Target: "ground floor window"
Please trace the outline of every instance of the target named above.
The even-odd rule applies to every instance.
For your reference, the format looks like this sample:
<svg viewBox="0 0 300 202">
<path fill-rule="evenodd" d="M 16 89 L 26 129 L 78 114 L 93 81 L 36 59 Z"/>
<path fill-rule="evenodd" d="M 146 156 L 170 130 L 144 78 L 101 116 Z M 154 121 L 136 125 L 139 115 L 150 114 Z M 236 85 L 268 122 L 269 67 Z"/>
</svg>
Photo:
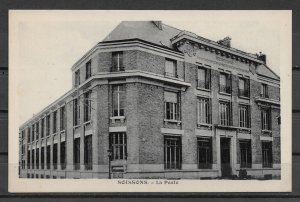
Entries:
<svg viewBox="0 0 300 202">
<path fill-rule="evenodd" d="M 46 154 L 47 168 L 48 169 L 50 169 L 50 145 L 48 145 L 46 151 L 47 149 Z"/>
<path fill-rule="evenodd" d="M 210 137 L 208 138 L 199 138 L 197 139 L 198 161 L 198 168 L 203 169 L 211 169 L 212 167 L 212 138 Z"/>
<path fill-rule="evenodd" d="M 93 154 L 92 149 L 92 135 L 87 135 L 89 136 L 85 136 L 84 149 L 84 159 L 85 169 L 88 170 L 92 170 L 93 164 L 93 160 L 92 162 L 93 157 L 92 152 Z"/>
<path fill-rule="evenodd" d="M 53 169 L 57 169 L 57 152 L 58 154 L 57 147 L 57 143 L 53 145 Z"/>
<path fill-rule="evenodd" d="M 63 171 L 66 167 L 66 148 L 65 141 L 63 142 L 61 142 L 60 157 L 61 168 Z"/>
<path fill-rule="evenodd" d="M 75 140 L 74 138 L 74 168 L 75 170 L 79 170 L 80 168 L 80 138 L 76 138 Z"/>
<path fill-rule="evenodd" d="M 252 166 L 252 158 L 251 145 L 251 141 L 249 140 L 241 140 L 240 143 L 240 168 L 251 168 Z"/>
<path fill-rule="evenodd" d="M 31 153 L 29 149 L 27 152 L 27 169 L 30 169 L 30 154 L 31 156 L 30 152 Z"/>
<path fill-rule="evenodd" d="M 272 142 L 266 142 L 268 141 L 264 142 L 263 140 L 262 145 L 262 166 L 264 167 L 271 168 L 273 164 L 272 149 Z"/>
<path fill-rule="evenodd" d="M 127 159 L 127 138 L 126 133 L 110 133 L 110 137 L 109 142 L 110 148 L 112 151 L 112 160 L 123 160 Z"/>
<path fill-rule="evenodd" d="M 181 145 L 181 137 L 169 136 L 165 136 L 164 139 L 164 165 L 165 169 L 181 169 L 182 156 Z"/>
<path fill-rule="evenodd" d="M 32 156 L 32 160 L 31 158 L 32 162 L 32 169 L 36 168 L 34 167 L 35 157 L 35 150 L 32 150 L 32 154 L 31 152 Z"/>
<path fill-rule="evenodd" d="M 44 169 L 44 147 L 42 147 L 41 150 L 41 169 Z"/>
</svg>

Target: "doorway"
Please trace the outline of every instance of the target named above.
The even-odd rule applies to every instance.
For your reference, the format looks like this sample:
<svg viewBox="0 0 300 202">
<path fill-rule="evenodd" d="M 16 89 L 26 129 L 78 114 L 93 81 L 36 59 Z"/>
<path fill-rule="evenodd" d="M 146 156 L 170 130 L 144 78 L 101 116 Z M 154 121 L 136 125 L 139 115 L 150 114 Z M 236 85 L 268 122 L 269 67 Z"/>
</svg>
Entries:
<svg viewBox="0 0 300 202">
<path fill-rule="evenodd" d="M 220 140 L 221 146 L 221 167 L 222 177 L 225 178 L 231 178 L 231 162 L 230 155 L 231 157 L 230 151 L 230 147 L 231 139 L 229 138 L 221 138 L 221 142 Z"/>
</svg>

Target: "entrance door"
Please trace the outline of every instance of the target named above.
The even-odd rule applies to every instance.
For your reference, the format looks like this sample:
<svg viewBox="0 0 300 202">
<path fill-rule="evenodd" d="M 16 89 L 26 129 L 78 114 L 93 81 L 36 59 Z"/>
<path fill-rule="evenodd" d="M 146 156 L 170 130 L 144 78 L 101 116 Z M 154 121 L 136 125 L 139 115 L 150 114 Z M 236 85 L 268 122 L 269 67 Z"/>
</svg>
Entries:
<svg viewBox="0 0 300 202">
<path fill-rule="evenodd" d="M 230 155 L 230 138 L 221 138 L 221 142 L 220 140 L 221 146 L 221 165 L 222 177 L 226 178 L 230 178 L 231 176 L 231 172 Z"/>
</svg>

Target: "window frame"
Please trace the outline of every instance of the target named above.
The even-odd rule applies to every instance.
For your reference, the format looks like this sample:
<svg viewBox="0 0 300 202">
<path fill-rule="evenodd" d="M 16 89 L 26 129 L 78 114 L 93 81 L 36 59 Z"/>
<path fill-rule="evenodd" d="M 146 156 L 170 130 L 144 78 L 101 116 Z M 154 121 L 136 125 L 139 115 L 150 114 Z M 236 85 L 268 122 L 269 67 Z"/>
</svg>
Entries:
<svg viewBox="0 0 300 202">
<path fill-rule="evenodd" d="M 165 76 L 169 77 L 178 78 L 177 69 L 177 60 L 172 59 L 168 58 L 165 58 Z M 168 66 L 168 63 L 173 64 L 172 66 L 173 70 L 173 72 L 169 72 L 168 73 L 167 68 L 171 66 Z"/>
<path fill-rule="evenodd" d="M 271 107 L 261 107 L 261 127 L 262 131 L 271 131 L 272 129 L 272 122 Z"/>
<path fill-rule="evenodd" d="M 57 133 L 57 110 L 53 112 L 52 115 L 52 132 L 53 134 Z"/>
<path fill-rule="evenodd" d="M 222 126 L 232 126 L 232 109 L 231 102 L 229 101 L 219 101 L 219 124 Z M 228 106 L 228 109 L 224 108 L 225 111 L 222 111 L 222 105 Z M 224 115 L 221 114 L 224 113 Z"/>
<path fill-rule="evenodd" d="M 240 154 L 240 168 L 252 168 L 252 149 L 251 140 L 239 140 Z M 246 152 L 245 154 L 243 153 Z"/>
<path fill-rule="evenodd" d="M 79 125 L 80 123 L 80 103 L 79 98 L 75 98 L 73 101 L 73 126 L 75 127 Z"/>
<path fill-rule="evenodd" d="M 123 117 L 125 116 L 125 112 L 126 94 L 126 85 L 124 84 L 115 84 L 117 85 L 112 85 L 112 117 Z M 117 102 L 117 109 L 115 109 L 115 102 Z M 116 100 L 115 98 L 115 94 L 117 94 Z M 123 106 L 121 109 L 121 105 L 123 104 Z M 114 113 L 117 112 L 117 114 Z M 114 89 L 117 88 L 116 90 Z M 122 88 L 121 90 L 119 89 Z M 120 102 L 122 101 L 123 103 Z"/>
<path fill-rule="evenodd" d="M 263 98 L 269 98 L 268 85 L 265 83 L 261 83 L 261 91 L 260 96 Z"/>
<path fill-rule="evenodd" d="M 80 85 L 80 69 L 76 70 L 74 74 L 75 74 L 74 78 L 75 76 L 75 82 L 74 80 L 75 86 L 76 87 Z"/>
<path fill-rule="evenodd" d="M 232 93 L 232 77 L 230 73 L 223 72 L 219 72 L 219 93 L 223 93 L 230 94 Z M 222 85 L 221 82 L 221 78 L 222 74 L 225 78 L 225 85 Z"/>
<path fill-rule="evenodd" d="M 273 166 L 273 145 L 272 141 L 262 141 L 261 146 L 262 144 L 262 167 L 265 168 L 272 168 Z"/>
<path fill-rule="evenodd" d="M 182 168 L 182 138 L 179 136 L 166 135 L 165 137 L 164 135 L 164 169 L 167 170 L 181 170 Z"/>
<path fill-rule="evenodd" d="M 60 131 L 64 131 L 65 130 L 66 116 L 66 111 L 65 106 L 61 106 L 63 107 L 60 107 Z"/>
<path fill-rule="evenodd" d="M 81 142 L 80 138 L 81 139 L 79 136 L 78 138 L 74 138 L 73 143 L 74 144 L 73 151 L 73 156 L 74 170 L 80 170 L 80 140 Z"/>
<path fill-rule="evenodd" d="M 211 119 L 212 115 L 211 100 L 210 98 L 201 97 L 197 97 L 197 124 L 210 124 L 212 123 Z M 203 110 L 200 110 L 204 108 L 205 109 L 205 121 L 202 121 L 202 119 L 204 115 L 202 114 Z M 202 103 L 205 106 L 205 107 L 202 106 Z M 201 121 L 200 119 L 201 116 Z M 204 103 L 205 102 L 207 103 Z"/>
<path fill-rule="evenodd" d="M 123 51 L 114 51 L 116 52 L 112 52 L 112 66 L 111 71 L 114 72 L 125 71 L 125 68 L 123 63 L 124 61 L 124 56 Z"/>
<path fill-rule="evenodd" d="M 211 70 L 202 66 L 198 66 L 197 71 L 197 78 L 196 82 L 197 88 L 209 90 L 211 89 Z M 200 76 L 200 70 L 203 70 L 204 72 L 204 81 L 202 81 L 200 82 L 199 74 Z"/>
<path fill-rule="evenodd" d="M 181 113 L 180 92 L 177 92 L 165 90 L 164 92 L 172 93 L 176 94 L 177 103 L 166 101 L 165 96 L 164 99 L 164 119 L 167 121 L 174 121 L 176 122 L 181 121 Z"/>
<path fill-rule="evenodd" d="M 91 103 L 91 91 L 87 91 L 89 92 L 84 93 L 84 122 L 92 121 L 91 120 L 91 108 L 92 110 Z"/>
<path fill-rule="evenodd" d="M 249 98 L 250 96 L 250 80 L 249 78 L 239 77 L 238 93 L 239 98 L 240 97 L 244 97 Z M 240 82 L 243 81 L 244 83 L 244 89 L 240 89 Z"/>
<path fill-rule="evenodd" d="M 112 132 L 110 133 L 109 134 L 109 148 L 110 148 L 112 153 L 111 158 L 112 161 L 123 160 L 127 160 L 128 155 L 127 150 L 127 136 L 126 132 Z"/>
<path fill-rule="evenodd" d="M 213 154 L 212 143 L 212 137 L 198 137 L 197 140 L 197 159 L 198 169 L 212 169 L 213 159 L 212 152 Z M 203 165 L 201 161 L 199 160 L 203 159 L 201 155 L 203 154 L 205 153 L 205 162 Z M 203 151 L 204 149 L 205 151 L 205 152 Z"/>
<path fill-rule="evenodd" d="M 65 170 L 66 168 L 66 142 L 64 141 L 63 140 L 60 144 L 60 160 L 61 170 Z"/>
<path fill-rule="evenodd" d="M 247 129 L 251 128 L 251 116 L 250 105 L 243 104 L 239 104 L 239 127 L 242 128 L 247 128 Z M 244 114 L 243 120 L 241 116 L 242 114 L 242 108 L 244 112 L 243 116 Z"/>
<path fill-rule="evenodd" d="M 88 170 L 92 170 L 93 168 L 93 137 L 92 135 L 88 135 L 84 137 L 84 161 L 85 169 Z"/>
<path fill-rule="evenodd" d="M 90 78 L 91 76 L 91 60 L 89 60 L 86 64 L 85 71 L 86 75 L 85 73 L 85 78 L 86 80 Z"/>
</svg>

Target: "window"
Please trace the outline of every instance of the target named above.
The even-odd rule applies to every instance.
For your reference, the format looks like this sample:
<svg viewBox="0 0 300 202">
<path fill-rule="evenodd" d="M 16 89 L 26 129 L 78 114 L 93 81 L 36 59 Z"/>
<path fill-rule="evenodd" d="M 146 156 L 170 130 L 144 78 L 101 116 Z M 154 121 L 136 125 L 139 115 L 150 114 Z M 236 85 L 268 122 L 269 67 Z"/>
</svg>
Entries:
<svg viewBox="0 0 300 202">
<path fill-rule="evenodd" d="M 182 156 L 181 147 L 181 137 L 167 136 L 165 136 L 164 139 L 164 168 L 167 169 L 181 169 Z"/>
<path fill-rule="evenodd" d="M 60 108 L 60 131 L 66 130 L 65 129 L 65 117 L 66 119 L 65 114 L 65 106 L 64 106 Z"/>
<path fill-rule="evenodd" d="M 78 99 L 74 99 L 73 102 L 73 125 L 76 126 L 80 124 L 80 107 Z"/>
<path fill-rule="evenodd" d="M 226 93 L 230 94 L 231 92 L 231 76 L 230 74 L 220 73 L 219 88 L 220 92 Z"/>
<path fill-rule="evenodd" d="M 74 168 L 75 170 L 79 170 L 80 168 L 80 138 L 75 138 L 74 141 Z"/>
<path fill-rule="evenodd" d="M 52 127 L 53 133 L 56 133 L 57 131 L 57 111 L 54 111 L 53 114 L 53 125 L 52 123 L 53 129 Z"/>
<path fill-rule="evenodd" d="M 36 151 L 36 169 L 39 169 L 39 148 L 37 148 Z"/>
<path fill-rule="evenodd" d="M 36 167 L 34 166 L 35 162 L 35 150 L 33 149 L 31 153 L 32 156 L 31 161 L 32 165 L 32 169 L 33 169 Z"/>
<path fill-rule="evenodd" d="M 64 170 L 66 167 L 66 146 L 65 141 L 63 142 L 61 142 L 60 147 L 61 147 L 60 152 L 61 169 Z"/>
<path fill-rule="evenodd" d="M 84 149 L 85 150 L 84 153 L 84 159 L 85 169 L 88 170 L 92 170 L 93 164 L 92 145 L 92 135 L 87 135 L 89 136 L 85 136 Z"/>
<path fill-rule="evenodd" d="M 57 147 L 57 143 L 53 144 L 53 169 L 57 169 L 57 154 L 58 156 Z"/>
<path fill-rule="evenodd" d="M 31 135 L 31 132 L 30 127 L 28 127 L 27 132 L 27 141 L 29 144 L 31 137 L 30 139 Z"/>
<path fill-rule="evenodd" d="M 249 95 L 250 84 L 250 80 L 248 79 L 243 78 L 239 78 L 239 84 L 238 95 L 241 97 L 249 97 L 250 93 Z"/>
<path fill-rule="evenodd" d="M 262 156 L 263 164 L 262 166 L 267 168 L 271 168 L 273 164 L 272 149 L 272 142 L 262 142 Z"/>
<path fill-rule="evenodd" d="M 75 87 L 79 85 L 80 85 L 80 69 L 78 69 L 75 73 Z"/>
<path fill-rule="evenodd" d="M 44 154 L 45 156 L 44 149 L 46 148 L 42 147 L 41 148 L 41 169 L 44 169 Z"/>
<path fill-rule="evenodd" d="M 47 150 L 46 153 L 47 169 L 50 169 L 50 145 L 47 145 L 46 149 Z"/>
<path fill-rule="evenodd" d="M 30 159 L 31 153 L 29 148 L 28 146 L 27 155 L 27 169 L 30 169 Z"/>
<path fill-rule="evenodd" d="M 31 130 L 32 134 L 32 141 L 36 140 L 35 139 L 35 125 L 33 123 L 32 128 L 32 132 Z"/>
<path fill-rule="evenodd" d="M 177 64 L 175 60 L 167 59 L 166 58 L 165 65 L 165 75 L 168 76 L 174 77 L 178 77 L 177 74 Z"/>
<path fill-rule="evenodd" d="M 206 89 L 210 89 L 210 80 L 211 78 L 210 69 L 202 68 L 203 67 L 198 67 L 197 80 L 197 87 Z"/>
<path fill-rule="evenodd" d="M 126 133 L 110 133 L 109 144 L 112 151 L 112 160 L 123 160 L 127 159 L 127 138 Z"/>
<path fill-rule="evenodd" d="M 270 97 L 268 95 L 268 85 L 266 84 L 261 84 L 261 97 L 266 98 Z"/>
<path fill-rule="evenodd" d="M 91 119 L 91 92 L 88 92 L 84 94 L 84 122 L 90 121 Z"/>
<path fill-rule="evenodd" d="M 270 108 L 262 108 L 261 111 L 261 116 L 262 130 L 271 130 L 271 112 Z"/>
<path fill-rule="evenodd" d="M 230 102 L 220 102 L 220 124 L 224 126 L 230 126 L 231 124 L 231 111 Z"/>
<path fill-rule="evenodd" d="M 206 98 L 198 98 L 197 105 L 198 122 L 198 124 L 204 123 L 206 124 L 210 124 L 211 122 L 211 112 L 210 103 L 210 99 Z"/>
<path fill-rule="evenodd" d="M 125 85 L 115 85 L 112 87 L 113 101 L 113 116 L 115 117 L 124 116 L 125 100 Z"/>
<path fill-rule="evenodd" d="M 45 121 L 44 117 L 41 121 L 41 138 L 45 137 L 44 136 L 44 121 L 45 123 L 44 119 Z"/>
<path fill-rule="evenodd" d="M 251 145 L 251 141 L 249 140 L 240 140 L 239 144 L 240 146 L 240 168 L 251 168 L 252 166 L 252 158 Z"/>
<path fill-rule="evenodd" d="M 50 115 L 47 115 L 46 120 L 46 136 L 49 136 L 50 134 Z"/>
<path fill-rule="evenodd" d="M 179 104 L 178 93 L 166 91 L 164 93 L 165 111 L 165 119 L 168 120 L 178 121 L 180 120 L 180 116 L 179 111 L 180 111 Z"/>
<path fill-rule="evenodd" d="M 123 52 L 113 52 L 112 55 L 112 71 L 123 71 L 126 69 L 123 66 Z"/>
<path fill-rule="evenodd" d="M 25 131 L 23 130 L 21 133 L 21 139 L 24 139 L 25 135 Z"/>
<path fill-rule="evenodd" d="M 197 139 L 198 157 L 198 168 L 201 169 L 211 169 L 212 167 L 212 138 L 199 138 Z"/>
<path fill-rule="evenodd" d="M 246 128 L 250 128 L 250 106 L 244 105 L 240 105 L 239 108 L 239 127 Z"/>
<path fill-rule="evenodd" d="M 91 60 L 87 62 L 86 65 L 86 78 L 84 79 L 87 79 L 91 77 Z"/>
<path fill-rule="evenodd" d="M 36 125 L 36 140 L 40 139 L 39 138 L 39 122 L 37 122 Z"/>
</svg>

